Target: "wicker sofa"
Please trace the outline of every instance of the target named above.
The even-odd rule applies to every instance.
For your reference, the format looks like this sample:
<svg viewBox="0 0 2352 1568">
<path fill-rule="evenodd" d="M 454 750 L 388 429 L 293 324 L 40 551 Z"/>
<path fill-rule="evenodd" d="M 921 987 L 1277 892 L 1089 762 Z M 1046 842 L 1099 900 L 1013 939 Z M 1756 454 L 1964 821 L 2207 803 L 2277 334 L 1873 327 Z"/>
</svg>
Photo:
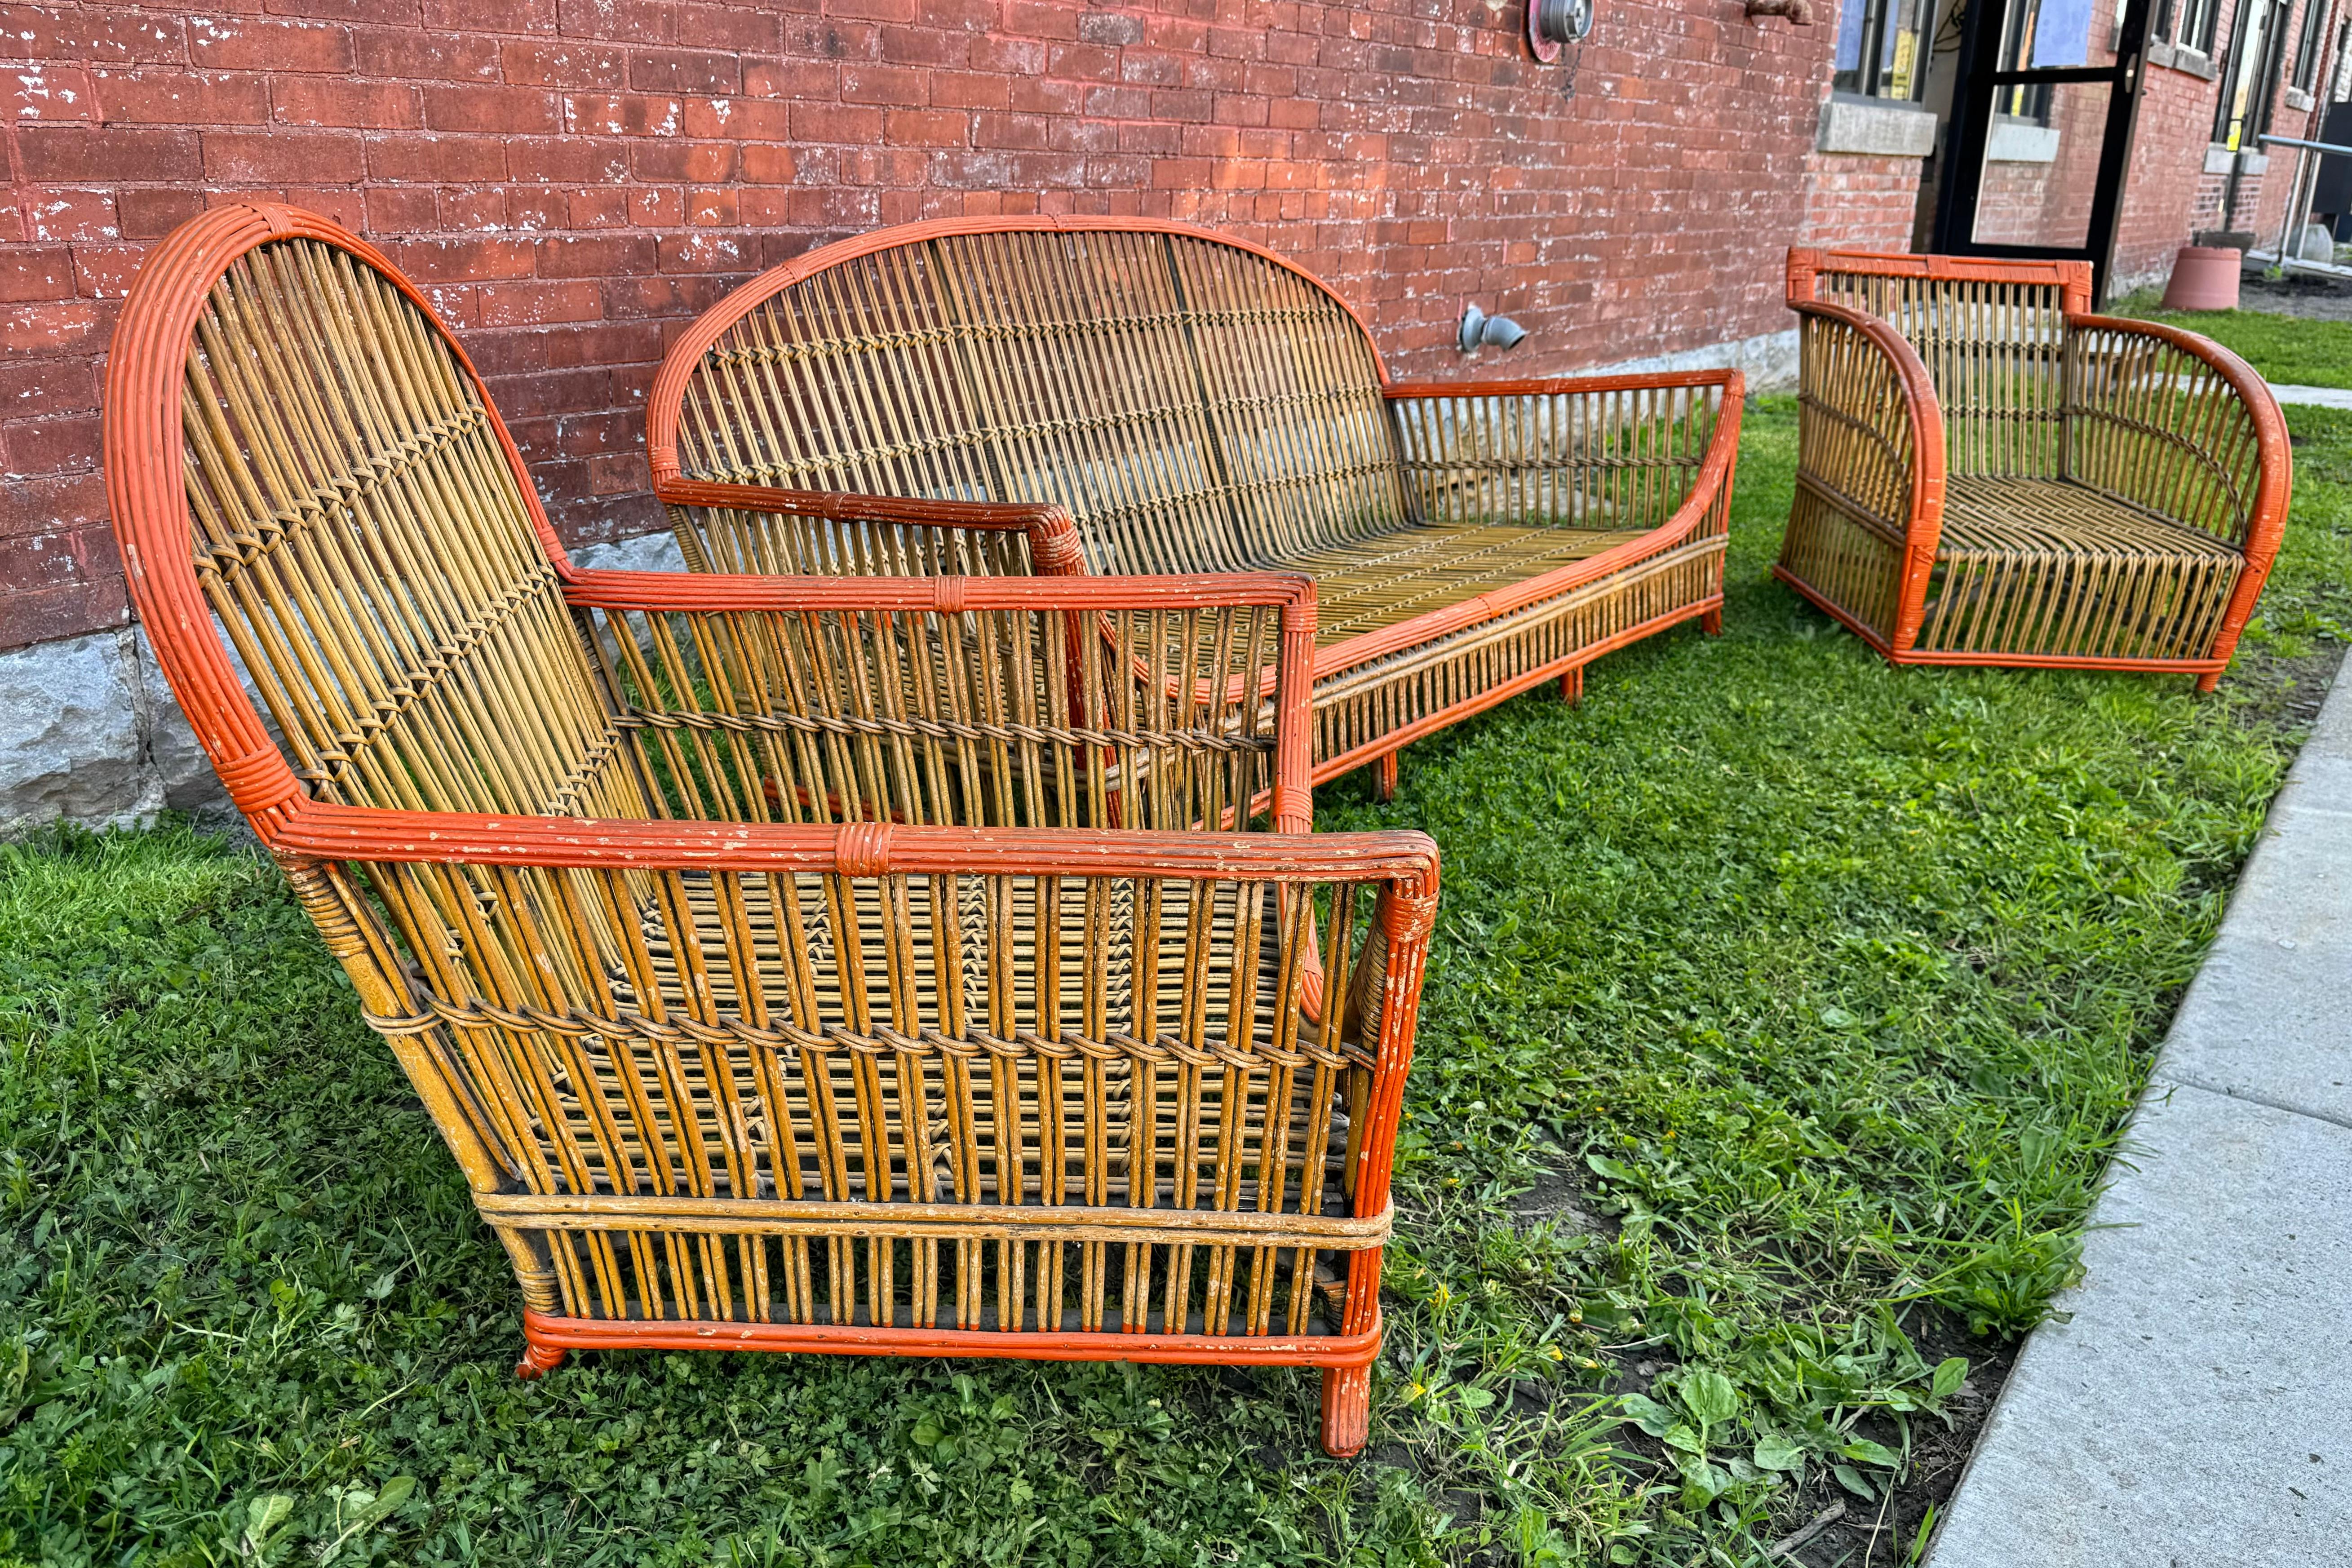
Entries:
<svg viewBox="0 0 2352 1568">
<path fill-rule="evenodd" d="M 1606 651 L 1693 617 L 1716 627 L 1742 385 L 1736 372 L 1454 384 L 1391 382 L 1363 323 L 1332 289 L 1266 249 L 1198 228 L 1129 218 L 1008 217 L 904 225 L 818 249 L 735 290 L 676 341 L 656 377 L 647 410 L 648 458 L 690 567 L 726 572 L 1307 573 L 1319 584 L 1314 778 L 1378 762 L 1384 791 L 1406 742 L 1547 679 L 1578 695 L 1584 664 Z"/>
<path fill-rule="evenodd" d="M 2285 424 L 2265 383 L 2238 357 L 2200 335 L 2160 324 L 2090 314 L 2090 265 L 1798 249 L 1789 253 L 1787 295 L 1801 323 L 1801 440 L 1797 489 L 1775 574 L 1896 664 L 1998 665 L 2184 672 L 2210 691 L 2228 665 L 2279 546 L 2293 479 Z"/>
<path fill-rule="evenodd" d="M 1300 577 L 862 580 L 590 572 L 567 559 L 478 374 L 419 293 L 376 249 L 326 219 L 278 205 L 236 205 L 192 218 L 151 253 L 123 308 L 107 374 L 106 482 L 142 619 L 194 731 L 407 1073 L 518 1275 L 530 1377 L 578 1349 L 688 1348 L 1275 1363 L 1323 1368 L 1323 1442 L 1343 1455 L 1363 1443 L 1391 1156 L 1436 889 L 1435 847 L 1421 834 L 1305 834 L 1314 587 Z M 1205 831 L 1269 795 L 1286 833 Z"/>
</svg>

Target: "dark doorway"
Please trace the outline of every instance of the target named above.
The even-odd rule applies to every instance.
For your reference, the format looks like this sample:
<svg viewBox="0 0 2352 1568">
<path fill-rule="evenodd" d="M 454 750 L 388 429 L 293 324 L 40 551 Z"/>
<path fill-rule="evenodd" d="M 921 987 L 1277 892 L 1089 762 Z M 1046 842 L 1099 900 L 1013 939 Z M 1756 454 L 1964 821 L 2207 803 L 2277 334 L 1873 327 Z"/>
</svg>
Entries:
<svg viewBox="0 0 2352 1568">
<path fill-rule="evenodd" d="M 2150 0 L 2128 0 L 2118 18 L 2110 0 L 1968 0 L 1932 247 L 1938 253 L 2006 258 L 2087 259 L 2094 264 L 2098 293 L 2104 299 L 2129 155 Z"/>
</svg>

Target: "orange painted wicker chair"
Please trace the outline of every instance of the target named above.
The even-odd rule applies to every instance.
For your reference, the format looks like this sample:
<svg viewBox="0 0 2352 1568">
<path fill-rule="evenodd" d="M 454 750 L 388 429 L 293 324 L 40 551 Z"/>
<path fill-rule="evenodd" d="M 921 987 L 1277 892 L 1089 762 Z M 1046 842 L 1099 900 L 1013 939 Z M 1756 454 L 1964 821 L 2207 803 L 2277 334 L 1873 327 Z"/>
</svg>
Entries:
<svg viewBox="0 0 2352 1568">
<path fill-rule="evenodd" d="M 2293 476 L 2286 429 L 2268 386 L 2239 358 L 2201 336 L 2159 324 L 2091 315 L 2088 263 L 2008 261 L 1796 249 L 1789 256 L 1788 300 L 1800 316 L 1802 357 L 1799 482 L 1776 574 L 1895 663 L 2182 671 L 2212 689 L 2254 607 L 2282 535 Z"/>
<path fill-rule="evenodd" d="M 672 344 L 648 402 L 648 458 L 690 566 L 720 572 L 1306 572 L 1319 582 L 1314 776 L 1318 782 L 1376 761 L 1386 790 L 1404 743 L 1550 679 L 1578 695 L 1584 664 L 1612 648 L 1693 617 L 1715 630 L 1742 386 L 1737 372 L 1459 384 L 1391 383 L 1364 325 L 1329 287 L 1259 247 L 1183 226 L 1126 218 L 1008 217 L 910 224 L 821 248 L 739 289 Z M 901 511 L 876 527 L 865 510 L 869 496 L 902 496 Z"/>
<path fill-rule="evenodd" d="M 482 384 L 420 295 L 368 245 L 324 219 L 275 205 L 210 210 L 156 247 L 124 307 L 108 374 L 105 473 L 136 599 L 163 668 L 228 790 L 281 867 L 446 1141 L 520 1281 L 530 1376 L 577 1348 L 684 1347 L 1306 1364 L 1324 1368 L 1324 1442 L 1342 1454 L 1363 1441 L 1391 1152 L 1437 887 L 1435 849 L 1423 836 L 1186 831 L 1272 796 L 1279 822 L 1305 828 L 1313 589 L 1305 580 L 737 578 L 578 570 L 559 546 Z"/>
</svg>

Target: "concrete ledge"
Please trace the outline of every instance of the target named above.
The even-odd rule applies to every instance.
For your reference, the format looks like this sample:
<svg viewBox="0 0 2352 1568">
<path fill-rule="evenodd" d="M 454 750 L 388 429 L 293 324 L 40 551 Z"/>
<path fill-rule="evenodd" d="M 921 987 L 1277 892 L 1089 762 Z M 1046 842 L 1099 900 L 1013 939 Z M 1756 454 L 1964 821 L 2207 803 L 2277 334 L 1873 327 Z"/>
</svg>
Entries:
<svg viewBox="0 0 2352 1568">
<path fill-rule="evenodd" d="M 0 652 L 0 832 L 60 817 L 95 827 L 148 825 L 163 810 L 185 812 L 210 825 L 240 822 L 163 679 L 143 633 L 134 626 Z M 584 547 L 572 553 L 581 565 L 620 570 L 679 571 L 685 567 L 674 537 L 667 530 L 616 543 Z"/>
<path fill-rule="evenodd" d="M 1572 373 L 1577 374 L 1640 374 L 1727 368 L 1740 369 L 1751 393 L 1793 388 L 1798 379 L 1800 353 L 1798 331 L 1791 330 L 1667 354 L 1626 361 Z"/>
<path fill-rule="evenodd" d="M 1822 103 L 1815 151 L 1824 153 L 1901 157 L 1925 157 L 1933 152 L 1939 121 L 1933 111 L 1915 105 L 1833 97 Z"/>
<path fill-rule="evenodd" d="M 2230 173 L 2234 160 L 2241 173 L 2249 175 L 2259 175 L 2267 172 L 2269 155 L 2254 152 L 2231 153 L 2225 145 L 2208 145 L 2205 154 L 2203 169 L 2207 174 L 2226 174 Z"/>
<path fill-rule="evenodd" d="M 2062 134 L 2057 129 L 2024 121 L 1999 119 L 1990 129 L 1985 158 L 1988 163 L 2053 163 L 2056 161 Z"/>
</svg>

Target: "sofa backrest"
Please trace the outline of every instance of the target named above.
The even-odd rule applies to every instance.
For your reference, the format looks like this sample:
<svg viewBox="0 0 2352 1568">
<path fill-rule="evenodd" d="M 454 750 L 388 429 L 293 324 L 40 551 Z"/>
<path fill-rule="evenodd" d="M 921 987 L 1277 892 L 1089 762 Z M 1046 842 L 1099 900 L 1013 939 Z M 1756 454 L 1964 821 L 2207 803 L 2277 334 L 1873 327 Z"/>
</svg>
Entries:
<svg viewBox="0 0 2352 1568">
<path fill-rule="evenodd" d="M 1099 573 L 1224 572 L 1263 566 L 1300 548 L 1341 543 L 1397 526 L 1409 507 L 1382 396 L 1384 373 L 1363 325 L 1328 287 L 1267 251 L 1205 231 L 1139 220 L 1034 217 L 909 224 L 825 247 L 757 279 L 709 312 L 672 349 L 652 394 L 647 442 L 656 477 L 934 499 L 1062 503 L 1078 518 L 1090 569 Z"/>
<path fill-rule="evenodd" d="M 1954 477 L 2057 478 L 2064 464 L 2063 355 L 2065 316 L 2091 309 L 2092 269 L 2087 262 L 2002 260 L 1799 248 L 1789 253 L 1789 299 L 1843 305 L 1886 321 L 1916 349 L 1936 387 L 1946 430 L 1948 473 Z"/>
</svg>

